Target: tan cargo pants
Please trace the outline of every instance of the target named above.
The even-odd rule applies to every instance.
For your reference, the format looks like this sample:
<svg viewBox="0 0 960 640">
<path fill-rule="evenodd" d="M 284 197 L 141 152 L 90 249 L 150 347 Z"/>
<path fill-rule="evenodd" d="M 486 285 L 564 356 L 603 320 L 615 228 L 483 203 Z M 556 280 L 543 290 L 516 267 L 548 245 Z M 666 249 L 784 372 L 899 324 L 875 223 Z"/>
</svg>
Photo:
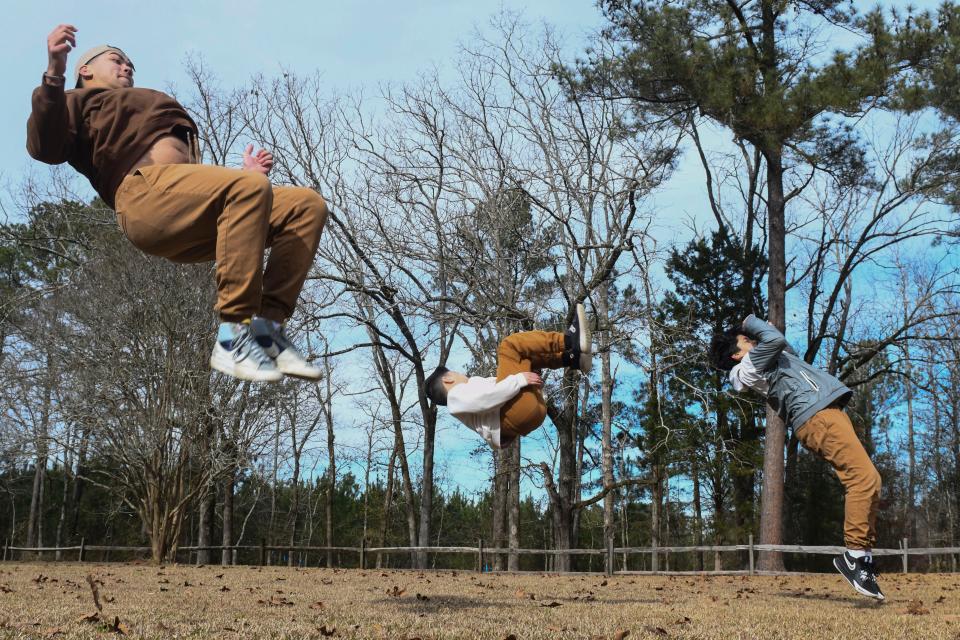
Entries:
<svg viewBox="0 0 960 640">
<path fill-rule="evenodd" d="M 496 378 L 498 382 L 513 374 L 546 368 L 550 369 L 563 368 L 564 334 L 556 332 L 531 331 L 512 334 L 501 342 L 498 349 L 498 364 Z M 541 426 L 547 414 L 547 408 L 540 388 L 528 386 L 502 407 L 500 412 L 501 424 L 501 443 L 508 443 L 516 437 L 526 435 Z"/>
<path fill-rule="evenodd" d="M 316 252 L 328 212 L 323 198 L 310 188 L 272 186 L 266 176 L 259 173 L 210 165 L 172 164 L 141 167 L 123 180 L 115 196 L 118 223 L 131 243 L 146 253 L 178 262 L 197 262 L 216 261 L 217 310 L 222 320 L 237 322 L 258 314 L 281 323 L 291 315 Z M 269 261 L 264 270 L 264 254 L 267 247 L 271 248 Z"/>
<path fill-rule="evenodd" d="M 882 483 L 880 476 L 857 436 L 847 414 L 842 409 L 828 408 L 818 412 L 796 431 L 796 437 L 807 449 L 823 458 L 832 465 L 846 491 L 844 532 L 845 546 L 850 549 L 872 549 L 876 541 L 876 522 Z"/>
</svg>

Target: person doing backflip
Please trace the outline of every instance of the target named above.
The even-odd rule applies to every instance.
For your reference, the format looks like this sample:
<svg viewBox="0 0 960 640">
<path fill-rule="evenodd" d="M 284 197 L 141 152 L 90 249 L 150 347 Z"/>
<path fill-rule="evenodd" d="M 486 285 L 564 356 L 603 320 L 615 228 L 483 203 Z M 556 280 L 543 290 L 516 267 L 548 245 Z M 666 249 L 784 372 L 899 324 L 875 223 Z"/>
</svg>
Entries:
<svg viewBox="0 0 960 640">
<path fill-rule="evenodd" d="M 182 105 L 162 92 L 134 86 L 134 64 L 124 51 L 111 45 L 96 46 L 77 57 L 70 90 L 66 88 L 67 55 L 76 45 L 76 27 L 62 23 L 47 38 L 48 66 L 32 96 L 32 108 L 27 127 L 27 150 L 34 159 L 50 164 L 68 163 L 88 179 L 103 201 L 115 211 L 118 223 L 127 239 L 142 252 L 180 263 L 216 261 L 217 311 L 221 321 L 210 359 L 211 368 L 248 381 L 276 381 L 285 375 L 318 380 L 322 371 L 305 360 L 286 335 L 283 324 L 291 316 L 318 246 L 328 212 L 324 199 L 310 188 L 272 186 L 267 176 L 273 165 L 273 156 L 263 149 L 253 154 L 253 144 L 245 149 L 242 169 L 200 164 L 197 127 Z M 272 249 L 264 269 L 265 249 Z"/>
<path fill-rule="evenodd" d="M 793 431 L 800 444 L 832 465 L 845 489 L 844 553 L 834 558 L 834 566 L 860 594 L 883 601 L 884 596 L 878 585 L 872 550 L 877 538 L 876 523 L 882 484 L 881 478 L 856 434 L 844 409 L 853 392 L 831 375 L 810 365 L 795 354 L 780 331 L 751 314 L 737 327 L 714 336 L 710 348 L 710 360 L 715 367 L 729 372 L 729 379 L 736 391 L 752 390 L 762 395 Z"/>
<path fill-rule="evenodd" d="M 453 416 L 478 433 L 488 444 L 497 449 L 509 446 L 516 438 L 527 435 L 542 425 L 548 412 L 541 390 L 543 380 L 537 371 L 544 369 L 571 368 L 588 375 L 592 365 L 591 337 L 583 305 L 578 303 L 573 322 L 565 332 L 526 331 L 512 334 L 501 342 L 498 349 L 497 373 L 495 377 L 470 377 L 442 366 L 437 367 L 425 381 L 425 393 L 434 404 L 447 407 Z"/>
</svg>

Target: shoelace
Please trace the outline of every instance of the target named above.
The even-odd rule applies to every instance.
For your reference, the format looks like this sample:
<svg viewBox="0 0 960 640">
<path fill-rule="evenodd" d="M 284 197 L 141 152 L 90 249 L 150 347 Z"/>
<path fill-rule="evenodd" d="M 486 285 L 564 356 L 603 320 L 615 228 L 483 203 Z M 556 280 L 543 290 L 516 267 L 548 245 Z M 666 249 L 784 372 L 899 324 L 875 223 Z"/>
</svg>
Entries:
<svg viewBox="0 0 960 640">
<path fill-rule="evenodd" d="M 861 562 L 861 568 L 859 572 L 859 576 L 861 581 L 875 587 L 879 572 L 877 571 L 873 562 L 865 559 Z"/>
<path fill-rule="evenodd" d="M 244 327 L 239 335 L 235 337 L 232 347 L 240 355 L 240 359 L 251 358 L 259 365 L 267 364 L 271 359 L 255 340 L 252 333 L 248 327 Z"/>
</svg>

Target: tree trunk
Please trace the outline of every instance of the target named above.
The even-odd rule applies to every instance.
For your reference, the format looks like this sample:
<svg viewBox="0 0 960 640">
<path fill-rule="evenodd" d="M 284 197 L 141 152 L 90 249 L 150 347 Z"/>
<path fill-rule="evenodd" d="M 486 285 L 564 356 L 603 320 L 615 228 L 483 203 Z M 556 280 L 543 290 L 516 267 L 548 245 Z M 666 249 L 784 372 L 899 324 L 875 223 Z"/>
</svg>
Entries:
<svg viewBox="0 0 960 640">
<path fill-rule="evenodd" d="M 384 499 L 381 524 L 377 546 L 382 547 L 386 546 L 386 539 L 390 516 L 390 512 L 392 504 L 392 498 L 394 490 L 395 472 L 395 465 L 397 456 L 396 443 L 391 453 L 388 463 L 387 474 L 387 481 L 384 494 Z M 377 553 L 375 566 L 378 569 L 382 567 L 382 553 Z"/>
<path fill-rule="evenodd" d="M 492 492 L 492 522 L 491 531 L 492 543 L 495 548 L 503 548 L 506 537 L 506 530 L 505 515 L 508 489 L 507 470 L 507 459 L 509 455 L 509 449 L 492 450 L 493 465 Z M 492 566 L 495 571 L 503 571 L 503 555 L 494 553 L 492 559 Z"/>
<path fill-rule="evenodd" d="M 769 262 L 768 287 L 769 320 L 780 332 L 785 332 L 785 303 L 786 281 L 785 244 L 785 204 L 783 187 L 782 148 L 778 143 L 763 151 L 767 166 L 767 189 Z M 763 476 L 761 499 L 760 544 L 782 544 L 784 488 L 784 451 L 786 428 L 784 421 L 768 405 L 765 438 Z M 784 571 L 782 554 L 778 552 L 760 552 L 759 569 L 766 571 Z"/>
<path fill-rule="evenodd" d="M 334 424 L 332 398 L 333 394 L 332 379 L 333 373 L 329 357 L 324 357 L 326 392 L 324 400 L 327 443 L 327 486 L 325 510 L 325 534 L 326 546 L 334 546 L 333 516 L 337 478 Z M 333 552 L 328 550 L 326 554 L 326 564 L 328 568 L 333 566 Z"/>
<path fill-rule="evenodd" d="M 207 487 L 200 498 L 199 505 L 198 532 L 198 546 L 202 547 L 212 545 L 213 539 L 213 527 L 215 516 L 215 496 L 213 483 L 208 483 Z M 209 549 L 202 549 L 197 552 L 197 565 L 204 565 L 210 564 L 211 560 L 211 554 Z"/>
<path fill-rule="evenodd" d="M 226 474 L 223 483 L 223 498 L 222 517 L 223 521 L 222 530 L 222 545 L 225 547 L 232 545 L 233 541 L 233 527 L 234 495 L 236 472 L 231 463 L 231 467 Z M 221 561 L 222 566 L 231 564 L 231 551 L 225 548 L 222 550 Z"/>
<path fill-rule="evenodd" d="M 426 415 L 424 428 L 422 476 L 420 502 L 419 542 L 418 546 L 426 546 L 430 543 L 434 481 L 434 458 L 436 419 L 436 412 L 432 411 L 432 415 Z M 416 567 L 421 570 L 427 568 L 427 553 L 419 551 L 416 555 Z"/>
<path fill-rule="evenodd" d="M 701 502 L 700 477 L 699 466 L 697 452 L 693 451 L 691 458 L 691 468 L 692 496 L 694 511 L 694 541 L 696 546 L 702 546 L 704 541 L 703 536 L 703 524 Z M 695 567 L 697 571 L 704 571 L 704 556 L 703 552 L 697 552 L 695 558 Z"/>
<path fill-rule="evenodd" d="M 508 450 L 510 454 L 509 461 L 509 488 L 507 500 L 509 547 L 515 549 L 520 547 L 520 467 L 521 463 L 520 450 L 522 438 L 518 438 Z M 510 553 L 508 557 L 508 571 L 519 571 L 519 553 Z"/>
<path fill-rule="evenodd" d="M 598 343 L 601 359 L 601 428 L 602 464 L 602 485 L 607 486 L 614 484 L 614 461 L 612 439 L 612 396 L 614 384 L 611 368 L 611 340 L 609 328 L 610 321 L 609 312 L 608 287 L 602 285 L 598 291 L 598 315 L 601 319 L 605 329 L 598 332 Z M 615 507 L 618 492 L 610 491 L 603 498 L 603 529 L 604 549 L 614 543 L 616 530 Z"/>
</svg>

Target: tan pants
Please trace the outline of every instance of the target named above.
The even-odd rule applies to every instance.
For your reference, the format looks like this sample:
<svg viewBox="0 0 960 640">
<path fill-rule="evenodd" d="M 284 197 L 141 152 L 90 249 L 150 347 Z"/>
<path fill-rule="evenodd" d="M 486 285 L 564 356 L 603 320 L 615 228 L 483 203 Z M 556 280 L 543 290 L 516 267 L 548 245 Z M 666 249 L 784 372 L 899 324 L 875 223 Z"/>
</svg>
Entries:
<svg viewBox="0 0 960 640">
<path fill-rule="evenodd" d="M 796 437 L 807 449 L 823 458 L 832 465 L 846 491 L 845 506 L 844 538 L 846 547 L 852 549 L 872 549 L 876 541 L 876 521 L 882 482 L 880 476 L 858 438 L 846 413 L 842 409 L 830 408 L 818 412 L 796 431 Z"/>
<path fill-rule="evenodd" d="M 498 382 L 510 375 L 522 372 L 529 372 L 545 368 L 563 368 L 562 358 L 564 350 L 564 334 L 555 332 L 530 331 L 512 334 L 501 342 L 498 349 L 498 365 L 496 377 Z M 501 408 L 501 443 L 507 443 L 516 437 L 526 435 L 541 426 L 547 414 L 547 408 L 540 388 L 528 386 Z"/>
<path fill-rule="evenodd" d="M 146 253 L 178 262 L 197 262 L 216 261 L 217 309 L 222 321 L 241 321 L 257 314 L 281 322 L 291 315 L 316 252 L 328 212 L 324 200 L 312 189 L 296 187 L 273 187 L 264 174 L 209 165 L 172 164 L 141 167 L 123 180 L 115 196 L 118 222 L 131 243 Z M 264 251 L 271 246 L 269 262 L 264 270 Z"/>
</svg>

